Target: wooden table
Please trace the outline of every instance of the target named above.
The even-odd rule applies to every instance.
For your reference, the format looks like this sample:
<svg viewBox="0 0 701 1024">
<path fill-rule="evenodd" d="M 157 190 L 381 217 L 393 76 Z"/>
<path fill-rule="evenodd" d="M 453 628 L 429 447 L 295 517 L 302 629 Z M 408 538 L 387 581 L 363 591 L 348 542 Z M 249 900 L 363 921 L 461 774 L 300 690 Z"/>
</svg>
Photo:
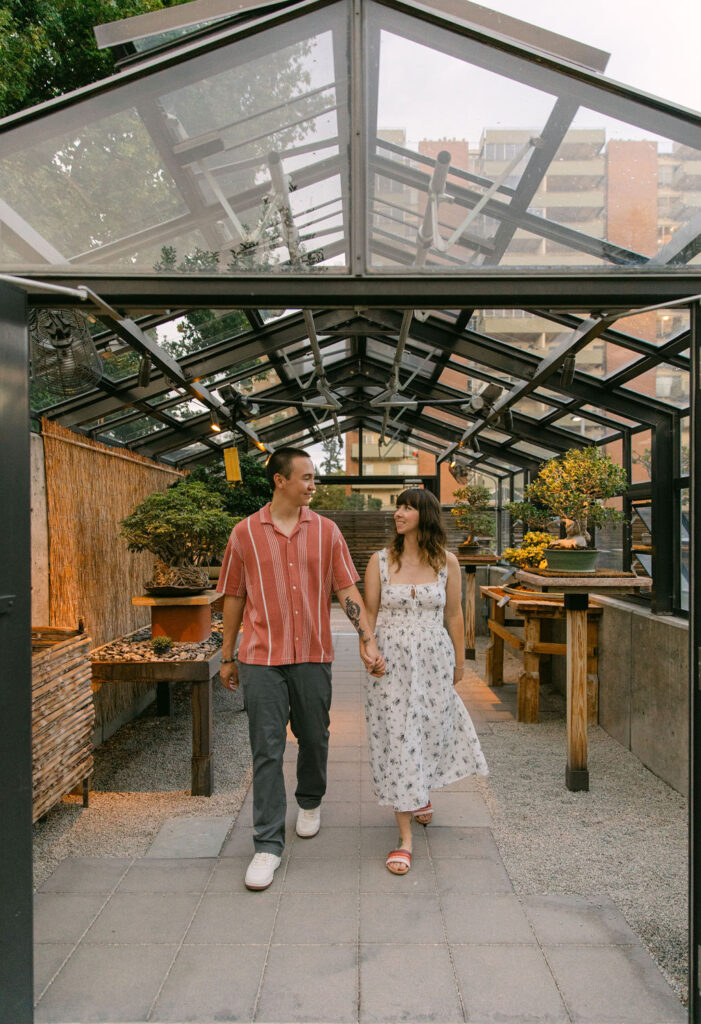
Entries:
<svg viewBox="0 0 701 1024">
<path fill-rule="evenodd" d="M 93 683 L 109 684 L 138 681 L 155 684 L 157 691 L 157 714 L 168 716 L 171 712 L 171 687 L 174 682 L 191 682 L 192 734 L 191 778 L 191 796 L 212 796 L 214 775 L 213 743 L 212 680 L 219 673 L 221 662 L 221 649 L 200 661 L 178 661 L 172 660 L 150 661 L 137 660 L 123 661 L 107 661 L 93 660 L 92 665 Z"/>
<path fill-rule="evenodd" d="M 505 642 L 523 653 L 523 669 L 517 683 L 517 722 L 534 723 L 538 722 L 540 681 L 543 677 L 543 659 L 556 655 L 567 655 L 567 644 L 541 641 L 542 621 L 561 619 L 565 616 L 564 597 L 495 586 L 482 586 L 479 591 L 492 602 L 489 622 L 490 644 L 486 652 L 486 683 L 491 686 L 503 686 L 503 659 Z M 598 721 L 598 627 L 602 609 L 598 607 L 590 607 L 587 614 L 587 718 L 590 723 Z M 506 626 L 505 615 L 507 605 L 523 621 L 524 635 L 520 637 Z"/>
<path fill-rule="evenodd" d="M 499 557 L 490 551 L 486 551 L 482 554 L 472 553 L 462 553 L 458 547 L 456 554 L 459 563 L 464 569 L 464 633 L 465 657 L 470 660 L 475 660 L 476 587 L 476 570 L 478 566 L 496 565 L 499 561 Z"/>
<path fill-rule="evenodd" d="M 518 570 L 516 579 L 541 593 L 555 592 L 563 595 L 567 626 L 567 748 L 566 785 L 571 791 L 589 791 L 587 728 L 587 616 L 590 594 L 611 595 L 640 592 L 652 588 L 651 578 L 626 574 L 578 573 L 565 576 L 533 570 Z"/>
</svg>

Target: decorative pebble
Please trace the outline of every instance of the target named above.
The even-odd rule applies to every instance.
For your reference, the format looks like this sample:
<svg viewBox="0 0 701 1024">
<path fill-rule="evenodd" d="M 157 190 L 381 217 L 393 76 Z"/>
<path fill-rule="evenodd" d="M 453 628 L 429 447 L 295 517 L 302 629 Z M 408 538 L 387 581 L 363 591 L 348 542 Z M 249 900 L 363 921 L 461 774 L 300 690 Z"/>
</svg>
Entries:
<svg viewBox="0 0 701 1024">
<path fill-rule="evenodd" d="M 223 628 L 221 613 L 212 613 L 212 631 L 209 638 L 200 642 L 173 642 L 172 647 L 166 652 L 157 654 L 153 649 L 151 642 L 151 630 L 148 625 L 130 634 L 117 638 L 109 643 L 90 652 L 90 660 L 108 662 L 142 661 L 149 662 L 176 661 L 202 661 L 207 659 L 221 647 Z"/>
</svg>

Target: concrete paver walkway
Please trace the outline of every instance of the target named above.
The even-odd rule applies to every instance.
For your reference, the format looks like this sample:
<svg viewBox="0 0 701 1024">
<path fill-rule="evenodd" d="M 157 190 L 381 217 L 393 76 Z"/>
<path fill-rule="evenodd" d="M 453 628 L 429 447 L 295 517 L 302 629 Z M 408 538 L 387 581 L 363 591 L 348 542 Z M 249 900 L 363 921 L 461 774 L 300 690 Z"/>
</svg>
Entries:
<svg viewBox="0 0 701 1024">
<path fill-rule="evenodd" d="M 252 852 L 250 792 L 229 837 L 226 818 L 177 818 L 165 825 L 145 858 L 67 858 L 44 884 L 36 898 L 36 1020 L 44 1022 L 231 1021 L 283 1022 L 415 1022 L 649 1024 L 686 1021 L 686 1014 L 644 948 L 611 901 L 558 896 L 516 897 L 491 833 L 489 815 L 477 780 L 464 780 L 434 794 L 435 826 L 414 829 L 414 863 L 407 877 L 391 876 L 383 860 L 397 840 L 391 809 L 377 807 L 370 785 L 362 707 L 362 675 L 354 636 L 337 634 L 328 793 L 322 806 L 322 831 L 310 841 L 294 836 L 294 742 L 288 744 L 285 768 L 289 795 L 287 849 L 272 886 L 263 893 L 247 893 L 242 880 Z M 477 728 L 511 714 L 475 675 L 462 688 Z"/>
</svg>

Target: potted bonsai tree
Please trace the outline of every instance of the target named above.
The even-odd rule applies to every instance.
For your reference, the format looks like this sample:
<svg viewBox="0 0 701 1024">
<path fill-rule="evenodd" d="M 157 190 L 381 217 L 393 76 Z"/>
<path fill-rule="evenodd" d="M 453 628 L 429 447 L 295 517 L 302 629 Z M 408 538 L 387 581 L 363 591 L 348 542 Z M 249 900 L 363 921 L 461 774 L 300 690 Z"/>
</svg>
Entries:
<svg viewBox="0 0 701 1024">
<path fill-rule="evenodd" d="M 456 527 L 467 531 L 467 538 L 460 546 L 461 551 L 476 550 L 478 546 L 477 541 L 477 536 L 493 537 L 495 532 L 494 516 L 490 509 L 490 492 L 487 487 L 477 484 L 467 484 L 454 492 L 455 499 L 451 514 L 455 520 Z"/>
<path fill-rule="evenodd" d="M 561 456 L 550 460 L 543 465 L 536 479 L 526 488 L 524 501 L 509 503 L 506 507 L 513 517 L 522 520 L 530 528 L 538 526 L 544 527 L 555 519 L 565 524 L 566 537 L 561 539 L 553 538 L 544 553 L 548 568 L 563 571 L 594 571 L 597 551 L 589 546 L 591 540 L 588 527 L 599 527 L 622 520 L 622 512 L 603 505 L 604 501 L 621 494 L 627 488 L 627 478 L 624 470 L 599 448 L 588 447 L 568 451 Z"/>
<path fill-rule="evenodd" d="M 152 579 L 144 585 L 152 593 L 171 594 L 197 593 L 208 586 L 208 565 L 223 552 L 232 528 L 239 520 L 224 510 L 222 497 L 208 488 L 204 483 L 183 481 L 166 490 L 153 492 L 121 522 L 121 535 L 126 539 L 129 550 L 135 552 L 149 550 L 156 558 Z"/>
</svg>

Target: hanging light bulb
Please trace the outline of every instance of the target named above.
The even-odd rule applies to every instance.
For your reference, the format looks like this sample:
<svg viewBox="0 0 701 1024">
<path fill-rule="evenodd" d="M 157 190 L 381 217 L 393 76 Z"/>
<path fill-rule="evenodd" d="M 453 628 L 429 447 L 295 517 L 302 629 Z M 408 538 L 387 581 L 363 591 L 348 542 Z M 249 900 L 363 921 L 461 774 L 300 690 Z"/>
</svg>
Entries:
<svg viewBox="0 0 701 1024">
<path fill-rule="evenodd" d="M 151 359 L 148 354 L 144 354 L 141 359 L 138 372 L 138 386 L 144 388 L 148 386 L 150 381 L 151 367 Z"/>
<path fill-rule="evenodd" d="M 210 431 L 217 433 L 221 432 L 221 424 L 218 416 L 215 410 L 213 408 L 210 412 Z"/>
<path fill-rule="evenodd" d="M 560 379 L 561 385 L 567 387 L 573 383 L 576 366 L 576 358 L 574 353 L 570 353 L 565 358 L 562 364 Z"/>
</svg>

